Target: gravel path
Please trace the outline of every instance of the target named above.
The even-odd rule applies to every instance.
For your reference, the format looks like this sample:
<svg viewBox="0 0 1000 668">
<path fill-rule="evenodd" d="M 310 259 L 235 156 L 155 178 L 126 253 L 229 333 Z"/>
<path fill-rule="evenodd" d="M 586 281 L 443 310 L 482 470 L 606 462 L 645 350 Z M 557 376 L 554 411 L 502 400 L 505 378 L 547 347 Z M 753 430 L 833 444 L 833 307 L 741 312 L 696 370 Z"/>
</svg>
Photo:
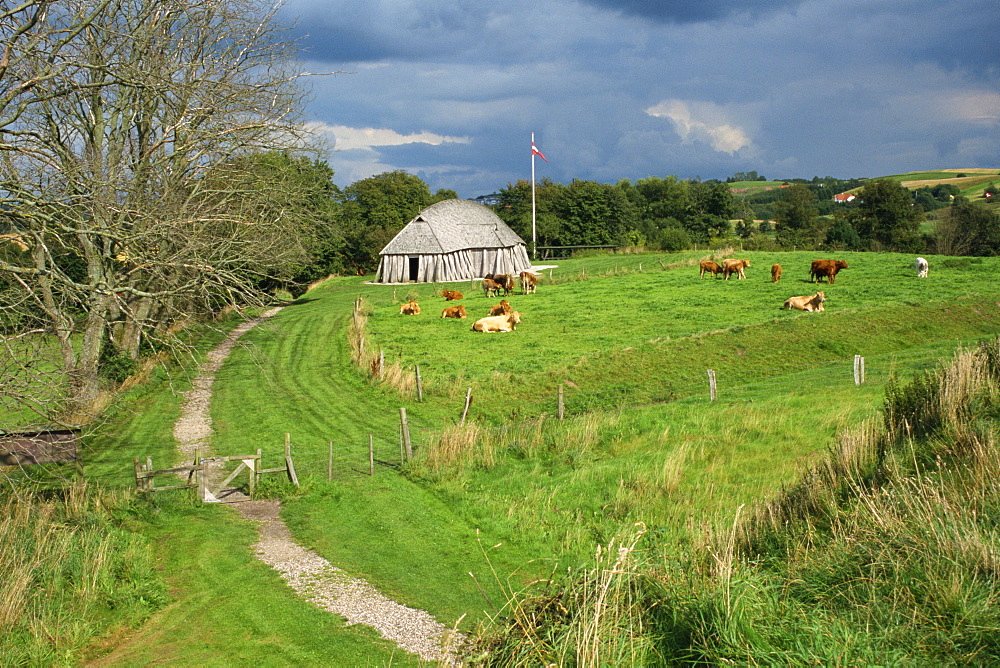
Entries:
<svg viewBox="0 0 1000 668">
<path fill-rule="evenodd" d="M 384 637 L 425 660 L 451 666 L 461 665 L 457 648 L 466 640 L 462 634 L 438 622 L 427 612 L 404 606 L 382 595 L 364 580 L 352 577 L 317 554 L 293 542 L 289 529 L 280 518 L 280 503 L 275 500 L 250 501 L 240 493 L 227 491 L 219 494 L 220 500 L 241 501 L 230 506 L 245 517 L 259 523 L 260 533 L 255 548 L 256 557 L 276 570 L 295 592 L 318 607 L 344 617 L 349 624 L 361 623 L 373 627 Z M 175 424 L 173 432 L 181 459 L 190 462 L 196 455 L 211 456 L 209 442 L 212 430 L 209 410 L 215 376 L 240 337 L 255 326 L 281 311 L 280 307 L 268 311 L 258 318 L 242 324 L 233 330 L 222 343 L 209 352 L 182 404 L 181 415 Z M 208 479 L 222 480 L 223 470 L 220 466 L 207 472 Z"/>
</svg>

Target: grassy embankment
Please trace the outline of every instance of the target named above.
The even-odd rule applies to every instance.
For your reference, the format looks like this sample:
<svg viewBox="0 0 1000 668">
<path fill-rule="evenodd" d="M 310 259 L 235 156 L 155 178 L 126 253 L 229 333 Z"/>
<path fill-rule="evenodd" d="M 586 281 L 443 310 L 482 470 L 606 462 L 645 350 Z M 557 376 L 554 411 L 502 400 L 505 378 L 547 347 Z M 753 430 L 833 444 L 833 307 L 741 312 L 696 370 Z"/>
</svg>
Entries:
<svg viewBox="0 0 1000 668">
<path fill-rule="evenodd" d="M 485 649 L 495 665 L 522 666 L 545 664 L 672 665 L 689 662 L 701 665 L 993 665 L 1000 659 L 1000 581 L 997 564 L 1000 461 L 997 439 L 1000 428 L 1000 340 L 958 353 L 953 361 L 902 386 L 890 386 L 881 417 L 842 434 L 834 448 L 796 482 L 771 499 L 756 501 L 733 521 L 687 551 L 666 546 L 660 551 L 641 548 L 642 527 L 598 553 L 592 564 L 518 598 L 486 639 Z"/>
</svg>

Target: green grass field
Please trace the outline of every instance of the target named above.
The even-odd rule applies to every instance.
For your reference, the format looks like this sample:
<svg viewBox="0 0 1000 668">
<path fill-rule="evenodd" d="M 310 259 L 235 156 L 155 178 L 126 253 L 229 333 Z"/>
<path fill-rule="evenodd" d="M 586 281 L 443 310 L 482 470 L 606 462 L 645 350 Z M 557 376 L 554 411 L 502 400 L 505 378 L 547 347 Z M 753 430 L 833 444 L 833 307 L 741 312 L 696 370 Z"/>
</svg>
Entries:
<svg viewBox="0 0 1000 668">
<path fill-rule="evenodd" d="M 930 258 L 930 278 L 916 279 L 911 255 L 836 253 L 851 264 L 831 286 L 808 283 L 809 253 L 734 252 L 752 261 L 747 280 L 698 279 L 697 261 L 704 253 L 613 255 L 565 260 L 544 273 L 537 295 L 507 297 L 523 317 L 518 331 L 506 334 L 473 333 L 470 322 L 499 300 L 485 297 L 474 283 L 447 285 L 466 293 L 467 320 L 440 319 L 440 286 L 378 286 L 353 277 L 330 280 L 245 336 L 215 379 L 213 452 L 238 455 L 262 448 L 266 461 L 277 462 L 289 432 L 303 489 L 295 491 L 273 479 L 266 486 L 284 496 L 283 513 L 298 541 L 400 600 L 469 630 L 488 620 L 512 593 L 557 569 L 578 568 L 592 560 L 595 549 L 640 521 L 648 528 L 643 549 L 664 554 L 691 544 L 705 527 L 730 523 L 740 507 L 772 496 L 836 443 L 838 433 L 876 415 L 886 381 L 929 367 L 957 345 L 1000 334 L 1000 289 L 993 280 L 1000 258 Z M 230 626 L 188 628 L 182 621 L 193 615 L 209 615 L 208 598 L 225 597 L 248 646 L 284 645 L 281 661 L 311 663 L 342 656 L 368 656 L 374 666 L 408 661 L 364 633 L 348 633 L 326 618 L 294 603 L 276 577 L 249 562 L 249 529 L 218 508 L 198 510 L 166 503 L 143 531 L 156 546 L 174 602 L 112 656 L 111 663 L 144 663 L 161 644 L 176 659 L 182 642 L 194 643 L 199 661 L 249 661 L 242 649 L 222 647 Z M 137 392 L 88 442 L 88 475 L 113 485 L 129 485 L 132 456 L 154 455 L 157 465 L 172 457 L 171 429 L 188 376 L 175 374 Z M 354 366 L 346 334 L 354 302 L 360 295 L 367 311 L 366 344 L 407 375 L 419 364 L 424 384 L 424 402 Z M 819 290 L 828 294 L 825 313 L 781 310 L 785 298 Z M 406 408 L 416 455 L 400 467 L 399 408 Z M 271 627 L 257 610 L 269 606 L 290 611 L 287 625 Z M 230 572 L 251 573 L 253 596 L 242 596 Z M 853 384 L 853 355 L 866 356 L 866 384 Z M 399 316 L 399 303 L 416 297 L 424 310 L 419 316 Z M 468 387 L 474 393 L 467 426 L 457 427 Z M 707 368 L 716 370 L 719 401 L 708 400 Z M 369 436 L 377 447 L 375 476 L 367 476 Z M 326 480 L 326 462 L 331 442 L 337 461 L 332 482 Z M 558 386 L 563 385 L 567 419 L 556 419 Z M 776 261 L 784 266 L 783 282 L 771 284 L 769 268 Z M 216 536 L 234 548 L 220 553 L 207 544 Z"/>
<path fill-rule="evenodd" d="M 558 563 L 580 563 L 599 542 L 634 521 L 645 521 L 664 537 L 677 538 L 695 518 L 710 519 L 778 489 L 834 441 L 837 431 L 873 413 L 889 375 L 926 367 L 957 344 L 1000 332 L 1000 290 L 984 278 L 997 270 L 1000 260 L 931 258 L 931 279 L 917 280 L 908 255 L 839 254 L 851 264 L 832 286 L 808 284 L 809 253 L 736 253 L 753 261 L 746 281 L 699 279 L 694 254 L 610 256 L 562 261 L 534 295 L 508 298 L 524 316 L 518 331 L 501 335 L 470 332 L 471 320 L 440 319 L 438 286 L 375 286 L 354 278 L 330 281 L 250 335 L 219 374 L 213 412 L 216 451 L 224 454 L 262 446 L 266 456 L 279 456 L 284 432 L 290 432 L 303 461 L 298 474 L 314 480 L 309 494 L 287 500 L 286 513 L 297 535 L 323 554 L 410 602 L 453 620 L 462 609 L 473 622 L 489 609 L 473 579 L 444 575 L 473 571 L 481 581 L 485 572 L 479 545 L 504 544 L 489 553 L 499 571 L 536 575 Z M 359 294 L 370 306 L 366 340 L 408 370 L 419 363 L 426 388 L 423 404 L 374 381 L 350 365 L 343 331 Z M 477 441 L 492 459 L 431 470 L 421 463 L 442 430 L 458 422 L 468 386 L 475 396 L 469 417 L 484 428 Z M 397 475 L 383 466 L 370 481 L 365 476 L 368 434 L 373 434 L 383 459 L 399 458 L 399 406 L 406 407 L 418 453 L 409 476 L 386 485 L 379 477 Z M 338 452 L 353 451 L 355 467 L 343 481 L 324 482 L 324 458 L 330 440 Z M 828 311 L 814 314 L 781 310 L 785 297 L 826 290 Z M 484 315 L 492 302 L 470 285 L 460 284 L 470 316 Z M 851 360 L 856 353 L 868 357 L 868 384 L 854 387 Z M 562 425 L 553 419 L 559 382 L 563 382 L 569 417 Z M 717 369 L 721 401 L 708 403 L 705 369 Z M 415 296 L 424 308 L 419 316 L 400 316 L 398 304 Z M 776 260 L 785 266 L 785 280 L 772 285 L 768 267 Z M 415 537 L 429 530 L 438 540 L 397 540 L 408 528 Z M 433 582 L 417 582 L 412 573 L 434 573 Z"/>
</svg>

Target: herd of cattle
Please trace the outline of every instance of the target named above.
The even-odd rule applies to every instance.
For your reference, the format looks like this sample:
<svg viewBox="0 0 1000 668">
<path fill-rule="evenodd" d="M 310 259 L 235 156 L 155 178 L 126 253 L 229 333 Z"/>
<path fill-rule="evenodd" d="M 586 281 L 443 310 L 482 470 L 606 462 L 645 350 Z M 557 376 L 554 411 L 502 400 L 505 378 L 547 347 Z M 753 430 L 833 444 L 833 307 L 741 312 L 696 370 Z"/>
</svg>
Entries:
<svg viewBox="0 0 1000 668">
<path fill-rule="evenodd" d="M 740 279 L 746 278 L 745 269 L 750 267 L 750 261 L 743 259 L 724 259 L 721 264 L 707 260 L 700 261 L 698 277 L 703 278 L 706 273 L 716 277 L 722 275 L 726 281 L 734 274 Z M 821 282 L 825 278 L 829 284 L 834 284 L 838 273 L 849 266 L 846 261 L 821 259 L 812 261 L 810 268 L 810 282 Z M 783 308 L 816 312 L 825 310 L 823 305 L 826 300 L 824 292 L 819 291 L 812 295 L 791 297 L 784 302 Z M 918 277 L 924 278 L 928 276 L 929 264 L 925 258 L 917 257 L 914 264 Z M 772 264 L 771 269 L 771 280 L 776 283 L 780 281 L 783 272 L 781 264 Z"/>
<path fill-rule="evenodd" d="M 520 322 L 520 313 L 513 310 L 507 299 L 501 299 L 499 304 L 490 307 L 488 316 L 476 320 L 471 330 L 482 332 L 512 332 Z M 706 273 L 715 277 L 721 276 L 726 280 L 735 275 L 739 279 L 746 279 L 745 270 L 752 265 L 747 259 L 726 259 L 719 263 L 708 260 L 701 261 L 699 267 L 699 277 L 703 279 Z M 809 274 L 811 282 L 821 282 L 825 278 L 827 283 L 834 285 L 838 272 L 849 267 L 846 261 L 821 259 L 812 261 Z M 506 274 L 489 274 L 481 281 L 485 297 L 509 296 L 515 292 L 515 281 L 513 276 Z M 783 303 L 783 308 L 815 312 L 824 311 L 825 295 L 822 290 L 811 295 L 790 297 Z M 522 295 L 536 293 L 539 275 L 525 271 L 519 274 Z M 444 307 L 440 318 L 463 319 L 467 317 L 465 306 L 460 304 Z M 400 315 L 415 315 L 420 313 L 420 305 L 411 299 L 400 307 Z M 923 278 L 928 276 L 929 264 L 925 258 L 917 257 L 914 264 L 917 276 Z M 447 302 L 463 299 L 464 295 L 459 291 L 444 289 L 441 294 Z M 782 278 L 782 266 L 774 263 L 771 267 L 771 279 L 775 284 Z"/>
<path fill-rule="evenodd" d="M 472 327 L 472 331 L 485 332 L 512 332 L 520 322 L 520 313 L 513 310 L 507 299 L 501 299 L 499 304 L 490 307 L 488 316 L 476 320 Z M 507 274 L 487 274 L 481 282 L 485 297 L 499 297 L 502 290 L 504 298 L 515 292 L 515 278 Z M 539 276 L 531 272 L 524 271 L 519 274 L 522 295 L 536 293 Z M 445 307 L 440 318 L 450 318 L 463 319 L 468 316 L 464 305 L 459 304 Z M 400 307 L 400 315 L 416 315 L 420 313 L 420 305 L 411 299 Z M 465 298 L 460 291 L 444 289 L 440 294 L 447 301 L 455 301 Z"/>
</svg>

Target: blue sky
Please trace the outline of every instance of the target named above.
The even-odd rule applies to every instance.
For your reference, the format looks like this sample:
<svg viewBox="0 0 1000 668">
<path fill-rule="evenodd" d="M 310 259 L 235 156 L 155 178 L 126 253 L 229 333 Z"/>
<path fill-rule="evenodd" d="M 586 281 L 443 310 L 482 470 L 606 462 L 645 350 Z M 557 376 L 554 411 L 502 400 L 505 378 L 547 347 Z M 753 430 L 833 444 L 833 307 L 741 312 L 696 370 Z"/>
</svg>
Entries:
<svg viewBox="0 0 1000 668">
<path fill-rule="evenodd" d="M 691 1 L 617 0 L 288 0 L 278 15 L 301 41 L 305 71 L 343 73 L 312 78 L 307 120 L 331 148 L 325 155 L 340 185 L 399 168 L 420 176 L 432 189 L 449 188 L 470 199 L 531 176 L 530 132 L 550 162 L 536 161 L 536 176 L 567 183 L 576 178 L 610 183 L 649 176 L 722 178 L 753 169 L 769 178 L 866 177 L 926 169 L 1000 167 L 1000 9 L 995 0 L 813 0 Z"/>
</svg>

